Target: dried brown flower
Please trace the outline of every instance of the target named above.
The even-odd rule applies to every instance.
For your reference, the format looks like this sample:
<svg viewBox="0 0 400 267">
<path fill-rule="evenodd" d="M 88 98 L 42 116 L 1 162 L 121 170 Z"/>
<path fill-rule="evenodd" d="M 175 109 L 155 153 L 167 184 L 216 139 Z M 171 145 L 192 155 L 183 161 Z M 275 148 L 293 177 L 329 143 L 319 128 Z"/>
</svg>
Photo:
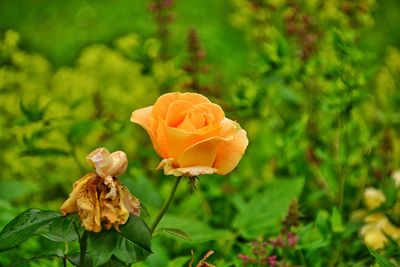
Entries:
<svg viewBox="0 0 400 267">
<path fill-rule="evenodd" d="M 123 174 L 127 167 L 127 159 L 124 152 L 118 151 L 110 154 L 108 150 L 104 148 L 99 148 L 88 155 L 87 159 L 91 165 L 95 168 L 95 172 L 89 173 L 74 183 L 72 192 L 69 197 L 63 204 L 60 210 L 63 215 L 70 213 L 78 212 L 79 216 L 84 227 L 87 231 L 100 232 L 103 227 L 109 230 L 113 225 L 118 231 L 118 226 L 125 223 L 129 219 L 129 214 L 140 215 L 140 203 L 138 199 L 130 194 L 129 190 L 121 184 L 117 177 Z"/>
</svg>

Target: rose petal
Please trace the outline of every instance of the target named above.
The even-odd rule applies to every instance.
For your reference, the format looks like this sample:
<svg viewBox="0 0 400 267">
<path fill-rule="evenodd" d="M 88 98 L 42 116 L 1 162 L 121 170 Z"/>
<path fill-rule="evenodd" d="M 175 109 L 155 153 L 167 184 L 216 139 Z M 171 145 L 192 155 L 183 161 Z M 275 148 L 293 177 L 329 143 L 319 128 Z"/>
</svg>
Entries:
<svg viewBox="0 0 400 267">
<path fill-rule="evenodd" d="M 193 145 L 185 150 L 179 157 L 177 161 L 180 167 L 206 166 L 212 167 L 216 157 L 218 145 L 223 141 L 230 141 L 231 137 L 224 138 L 220 137 L 211 137 L 211 138 L 204 140 Z"/>
<path fill-rule="evenodd" d="M 224 111 L 222 109 L 219 105 L 212 103 L 200 103 L 195 106 L 195 108 L 206 112 L 210 112 L 213 116 L 215 120 L 215 122 L 220 122 L 223 118 L 224 120 L 225 115 Z"/>
<path fill-rule="evenodd" d="M 169 107 L 174 101 L 181 100 L 186 100 L 194 104 L 205 103 L 209 103 L 210 101 L 205 97 L 199 94 L 193 93 L 182 93 L 177 92 L 173 93 L 168 93 L 163 95 L 159 97 L 154 105 L 154 107 L 152 113 L 153 116 L 158 119 L 159 118 L 166 119 L 167 114 Z"/>
<path fill-rule="evenodd" d="M 69 198 L 65 201 L 60 210 L 63 215 L 65 215 L 68 213 L 78 212 L 80 218 L 85 229 L 89 231 L 97 232 L 101 232 L 100 211 L 100 207 L 99 202 L 97 196 L 97 184 L 100 179 L 96 173 L 89 173 L 79 180 L 74 183 L 74 187 L 72 192 Z"/>
<path fill-rule="evenodd" d="M 197 110 L 189 113 L 190 120 L 194 126 L 194 130 L 199 129 L 205 126 L 206 126 L 206 120 L 205 113 L 201 111 Z"/>
<path fill-rule="evenodd" d="M 151 123 L 150 122 L 150 116 L 152 112 L 153 108 L 153 106 L 137 110 L 133 112 L 131 118 L 131 122 L 136 123 L 143 127 L 147 132 L 153 144 L 153 146 L 157 153 L 160 157 L 164 158 L 166 157 L 166 153 L 162 150 L 155 136 L 150 127 Z"/>
<path fill-rule="evenodd" d="M 192 120 L 189 116 L 186 116 L 182 123 L 178 126 L 178 128 L 186 131 L 191 132 L 195 131 L 197 128 L 193 121 Z"/>
<path fill-rule="evenodd" d="M 99 200 L 101 213 L 101 218 L 102 224 L 106 229 L 110 229 L 113 225 L 118 229 L 119 224 L 124 224 L 127 220 L 129 216 L 127 209 L 126 210 L 124 206 L 120 205 L 121 201 L 120 202 L 119 190 L 117 194 L 118 183 L 111 178 L 110 183 L 105 183 L 106 187 L 101 187 L 102 189 L 100 192 Z M 116 193 L 114 194 L 107 193 L 107 186 L 111 190 L 115 190 Z"/>
<path fill-rule="evenodd" d="M 126 154 L 122 151 L 117 151 L 110 154 L 113 162 L 112 166 L 106 171 L 108 175 L 115 177 L 118 177 L 124 173 L 125 173 L 126 170 L 128 165 L 128 160 Z"/>
<path fill-rule="evenodd" d="M 79 195 L 77 199 L 77 208 L 79 216 L 85 229 L 89 231 L 96 232 L 100 232 L 101 230 L 100 207 L 97 190 L 97 185 L 99 178 L 96 176 L 90 179 L 80 190 Z"/>
<path fill-rule="evenodd" d="M 105 148 L 98 148 L 89 154 L 86 158 L 89 163 L 95 168 L 97 175 L 103 178 L 109 176 L 116 177 L 122 175 L 126 170 L 128 162 L 127 158 L 125 153 L 121 151 L 117 151 L 110 154 L 110 152 Z"/>
<path fill-rule="evenodd" d="M 180 168 L 174 168 L 173 165 L 174 159 L 172 158 L 168 158 L 170 159 L 165 159 L 161 161 L 157 168 L 158 169 L 162 168 L 164 169 L 164 173 L 165 175 L 184 176 L 188 176 L 190 177 L 203 175 L 208 174 L 212 174 L 218 171 L 214 168 L 206 166 L 199 166 Z"/>
<path fill-rule="evenodd" d="M 89 154 L 86 158 L 93 168 L 95 168 L 96 172 L 99 176 L 103 178 L 109 175 L 107 172 L 112 166 L 113 164 L 113 160 L 111 156 L 109 151 L 105 148 L 98 148 Z"/>
<path fill-rule="evenodd" d="M 248 140 L 247 135 L 245 130 L 241 129 L 237 123 L 225 118 L 221 124 L 223 125 L 223 130 L 222 132 L 224 135 L 230 133 L 232 139 L 228 141 L 221 142 L 218 148 L 215 161 L 213 167 L 217 169 L 217 174 L 224 175 L 232 171 L 236 167 L 243 155 L 246 149 L 248 144 Z"/>
<path fill-rule="evenodd" d="M 166 118 L 166 122 L 169 126 L 174 127 L 175 127 L 182 123 L 186 116 L 188 110 L 189 110 L 193 107 L 193 103 L 189 101 L 185 100 L 178 100 L 174 102 L 173 102 L 169 107 Z"/>
<path fill-rule="evenodd" d="M 89 173 L 74 183 L 72 192 L 70 193 L 69 197 L 63 204 L 60 209 L 61 213 L 65 215 L 69 213 L 77 212 L 77 206 L 76 202 L 79 196 L 81 189 L 86 185 L 88 181 L 97 176 L 95 173 Z"/>
<path fill-rule="evenodd" d="M 160 121 L 157 131 L 157 139 L 159 143 L 160 147 L 162 147 L 163 151 L 166 151 L 166 156 L 162 158 L 173 158 L 177 159 L 187 148 L 201 141 L 213 136 L 219 136 L 220 128 L 222 128 L 218 125 L 214 125 L 209 127 L 205 127 L 195 132 L 191 132 L 177 128 L 169 127 L 164 121 Z"/>
<path fill-rule="evenodd" d="M 127 187 L 121 185 L 118 187 L 119 191 L 120 198 L 123 204 L 129 213 L 138 216 L 140 216 L 140 202 L 136 197 L 131 194 L 127 188 Z"/>
</svg>

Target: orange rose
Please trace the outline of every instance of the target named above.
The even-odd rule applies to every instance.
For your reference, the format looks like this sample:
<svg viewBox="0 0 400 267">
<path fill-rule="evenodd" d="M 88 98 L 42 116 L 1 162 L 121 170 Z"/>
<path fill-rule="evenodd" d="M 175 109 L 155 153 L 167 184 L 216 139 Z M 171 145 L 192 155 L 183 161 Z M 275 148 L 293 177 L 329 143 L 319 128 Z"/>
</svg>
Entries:
<svg viewBox="0 0 400 267">
<path fill-rule="evenodd" d="M 212 103 L 204 96 L 194 93 L 168 93 L 159 97 L 154 105 L 134 111 L 130 120 L 140 125 L 148 132 L 154 147 L 159 156 L 163 158 L 159 166 L 164 168 L 165 175 L 172 174 L 176 176 L 195 176 L 214 173 L 223 175 L 228 173 L 236 167 L 245 151 L 248 144 L 246 132 L 240 128 L 239 124 L 227 118 L 219 105 Z"/>
</svg>

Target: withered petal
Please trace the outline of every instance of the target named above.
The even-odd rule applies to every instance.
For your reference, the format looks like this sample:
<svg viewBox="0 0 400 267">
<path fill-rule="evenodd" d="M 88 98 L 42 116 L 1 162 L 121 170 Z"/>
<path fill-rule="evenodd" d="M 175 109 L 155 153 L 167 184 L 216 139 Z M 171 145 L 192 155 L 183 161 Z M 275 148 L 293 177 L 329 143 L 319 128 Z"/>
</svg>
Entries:
<svg viewBox="0 0 400 267">
<path fill-rule="evenodd" d="M 78 213 L 83 225 L 86 230 L 94 232 L 101 232 L 101 226 L 100 213 L 101 215 L 100 207 L 97 190 L 97 184 L 101 179 L 97 176 L 95 176 L 86 183 L 86 185 L 81 188 L 77 201 Z"/>
<path fill-rule="evenodd" d="M 88 181 L 97 176 L 95 173 L 88 173 L 80 179 L 74 183 L 73 187 L 73 191 L 70 193 L 69 197 L 63 204 L 60 209 L 61 213 L 64 215 L 78 211 L 77 206 L 77 200 L 81 191 L 83 187 L 85 187 Z"/>
</svg>

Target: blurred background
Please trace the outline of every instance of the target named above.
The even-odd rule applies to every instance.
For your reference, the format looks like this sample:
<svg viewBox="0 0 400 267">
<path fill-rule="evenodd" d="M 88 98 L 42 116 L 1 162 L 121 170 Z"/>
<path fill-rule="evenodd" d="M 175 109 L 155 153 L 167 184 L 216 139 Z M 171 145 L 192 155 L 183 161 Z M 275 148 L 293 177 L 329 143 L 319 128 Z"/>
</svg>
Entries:
<svg viewBox="0 0 400 267">
<path fill-rule="evenodd" d="M 200 177 L 195 192 L 189 184 L 182 186 L 162 225 L 181 228 L 191 236 L 191 241 L 160 234 L 153 241 L 154 254 L 138 266 L 181 266 L 191 259 L 190 249 L 194 250 L 197 259 L 211 248 L 217 253 L 209 260 L 219 266 L 241 266 L 246 262 L 237 255 L 251 252 L 249 242 L 271 239 L 281 232 L 292 199 L 298 199 L 297 247 L 287 252 L 271 250 L 280 259 L 285 257 L 294 265 L 313 266 L 368 265 L 374 262 L 360 235 L 362 220 L 354 219 L 354 212 L 363 208 L 362 198 L 365 187 L 374 186 L 390 192 L 390 177 L 400 166 L 400 83 L 400 3 L 395 0 L 376 1 L 372 0 L 243 0 L 215 1 L 209 0 L 101 1 L 0 0 L 0 228 L 28 207 L 58 210 L 70 191 L 73 183 L 91 169 L 85 161 L 86 155 L 97 147 L 107 147 L 110 151 L 124 150 L 129 157 L 130 167 L 122 180 L 154 216 L 168 193 L 172 180 L 154 169 L 159 161 L 144 130 L 128 121 L 132 111 L 152 104 L 160 94 L 173 91 L 191 91 L 203 94 L 223 107 L 228 118 L 238 121 L 248 133 L 250 145 L 239 166 L 228 177 L 214 176 Z M 64 244 L 50 244 L 38 236 L 18 249 L 0 254 L 0 265 L 8 265 L 18 259 L 32 257 L 44 248 L 54 249 Z M 56 258 L 33 263 L 28 266 L 60 266 Z M 400 216 L 393 216 L 392 221 L 398 225 Z M 399 253 L 388 249 L 391 258 Z M 337 249 L 346 245 L 346 251 Z"/>
</svg>

